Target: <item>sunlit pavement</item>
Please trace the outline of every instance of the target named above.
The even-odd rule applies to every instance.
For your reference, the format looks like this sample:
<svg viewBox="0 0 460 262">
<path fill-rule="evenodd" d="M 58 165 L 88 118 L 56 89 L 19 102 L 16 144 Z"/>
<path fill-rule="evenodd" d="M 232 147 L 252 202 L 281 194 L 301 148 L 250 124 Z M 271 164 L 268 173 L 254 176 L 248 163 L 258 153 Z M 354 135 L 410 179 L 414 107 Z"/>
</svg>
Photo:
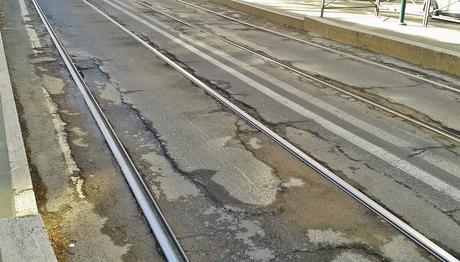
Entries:
<svg viewBox="0 0 460 262">
<path fill-rule="evenodd" d="M 460 52 L 460 28 L 459 24 L 449 22 L 429 20 L 429 27 L 424 27 L 421 21 L 423 17 L 417 16 L 407 17 L 405 26 L 400 25 L 397 15 L 385 12 L 391 10 L 393 11 L 398 8 L 398 4 L 383 3 L 381 7 L 382 15 L 377 17 L 374 14 L 374 8 L 356 9 L 349 8 L 339 9 L 325 9 L 324 14 L 324 18 L 341 24 L 355 27 L 366 30 L 390 35 L 408 40 L 443 48 L 455 52 Z M 288 14 L 297 17 L 309 16 L 316 17 L 320 17 L 320 1 L 311 1 L 267 0 L 237 0 L 240 2 L 248 3 Z M 331 4 L 330 7 L 349 7 L 367 5 L 370 3 L 364 1 L 349 3 L 345 3 L 342 1 L 338 1 Z M 412 12 L 420 12 L 421 6 L 408 3 L 408 9 Z"/>
</svg>

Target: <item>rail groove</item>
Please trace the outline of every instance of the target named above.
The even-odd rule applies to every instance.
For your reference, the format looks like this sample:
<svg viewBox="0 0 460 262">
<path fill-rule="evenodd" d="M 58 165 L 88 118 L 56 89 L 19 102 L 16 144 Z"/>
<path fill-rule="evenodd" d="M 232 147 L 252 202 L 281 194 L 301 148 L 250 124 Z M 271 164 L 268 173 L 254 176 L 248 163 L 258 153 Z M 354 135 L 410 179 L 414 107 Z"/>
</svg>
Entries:
<svg viewBox="0 0 460 262">
<path fill-rule="evenodd" d="M 95 98 L 92 94 L 57 34 L 54 30 L 40 6 L 37 0 L 31 0 L 37 12 L 51 37 L 53 42 L 73 79 L 80 91 L 90 111 L 105 139 L 108 144 L 111 151 L 123 173 L 150 227 L 164 254 L 168 261 L 189 261 L 185 253 L 166 220 L 155 200 L 120 140 L 116 134 Z"/>
</svg>

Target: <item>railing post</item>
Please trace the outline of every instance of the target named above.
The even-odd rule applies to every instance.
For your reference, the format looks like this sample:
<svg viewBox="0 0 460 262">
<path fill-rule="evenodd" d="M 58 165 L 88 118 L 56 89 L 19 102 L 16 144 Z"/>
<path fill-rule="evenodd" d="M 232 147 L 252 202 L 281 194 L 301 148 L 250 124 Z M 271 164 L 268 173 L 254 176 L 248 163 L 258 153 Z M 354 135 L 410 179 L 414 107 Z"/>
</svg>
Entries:
<svg viewBox="0 0 460 262">
<path fill-rule="evenodd" d="M 399 24 L 402 25 L 406 25 L 406 23 L 404 21 L 406 5 L 406 0 L 401 0 L 401 6 L 399 20 Z"/>
<path fill-rule="evenodd" d="M 322 18 L 324 13 L 325 1 L 326 0 L 322 0 L 321 10 L 320 17 Z"/>
<path fill-rule="evenodd" d="M 425 0 L 425 5 L 424 5 L 425 7 L 423 19 L 422 25 L 426 27 L 428 24 L 429 12 L 431 4 L 431 0 Z"/>
<path fill-rule="evenodd" d="M 375 12 L 375 16 L 379 16 L 380 1 L 381 0 L 377 0 L 376 3 Z"/>
</svg>

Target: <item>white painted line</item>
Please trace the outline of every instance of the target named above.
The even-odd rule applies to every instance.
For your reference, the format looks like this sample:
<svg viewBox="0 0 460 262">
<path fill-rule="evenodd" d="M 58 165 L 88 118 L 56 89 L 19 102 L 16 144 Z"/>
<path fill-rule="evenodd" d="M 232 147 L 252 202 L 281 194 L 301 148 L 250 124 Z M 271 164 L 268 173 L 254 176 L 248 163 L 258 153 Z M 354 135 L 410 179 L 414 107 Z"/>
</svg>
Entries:
<svg viewBox="0 0 460 262">
<path fill-rule="evenodd" d="M 84 181 L 79 175 L 80 170 L 72 155 L 71 149 L 67 141 L 68 136 L 65 130 L 66 123 L 62 119 L 59 114 L 59 109 L 58 107 L 51 97 L 48 91 L 44 88 L 42 88 L 43 95 L 44 101 L 50 115 L 58 141 L 61 150 L 66 164 L 68 173 L 71 175 L 71 179 L 75 187 L 75 189 L 79 198 L 85 198 L 82 188 Z"/>
<path fill-rule="evenodd" d="M 28 163 L 27 159 L 21 130 L 11 83 L 9 75 L 7 63 L 2 38 L 0 33 L 0 94 L 4 120 L 6 140 L 8 149 L 8 154 L 10 165 L 10 170 L 13 193 L 13 200 L 15 216 L 21 216 L 33 214 L 38 214 Z"/>
<path fill-rule="evenodd" d="M 84 198 L 84 195 L 81 190 L 82 179 L 74 175 L 78 175 L 79 169 L 77 165 L 72 156 L 70 147 L 67 141 L 67 135 L 64 129 L 65 129 L 66 124 L 61 118 L 58 112 L 58 108 L 56 104 L 55 104 L 47 90 L 44 87 L 42 90 L 43 92 L 44 100 L 50 114 L 58 139 L 59 145 L 63 154 L 64 158 L 68 171 L 72 176 L 71 178 L 75 186 L 77 191 L 80 198 Z M 21 13 L 23 19 L 27 34 L 29 38 L 33 53 L 37 54 L 41 52 L 40 48 L 42 47 L 35 29 L 31 25 L 27 24 L 30 22 L 30 14 L 28 10 L 26 5 L 25 0 L 18 0 L 19 4 Z"/>
<path fill-rule="evenodd" d="M 77 165 L 72 156 L 71 149 L 67 141 L 67 134 L 65 130 L 66 123 L 62 120 L 59 114 L 59 108 L 52 99 L 46 88 L 42 88 L 43 98 L 44 96 L 44 101 L 50 115 L 58 140 L 59 145 L 63 154 L 67 169 L 70 175 L 75 175 L 80 171 Z"/>
<path fill-rule="evenodd" d="M 454 87 L 431 80 L 419 75 L 404 71 L 397 68 L 393 67 L 377 62 L 348 53 L 331 48 L 309 41 L 294 37 L 280 32 L 256 25 L 243 21 L 237 19 L 211 10 L 191 3 L 180 0 L 176 0 L 177 2 L 194 7 L 227 19 L 254 28 L 271 33 L 272 34 L 284 37 L 289 39 L 325 50 L 345 56 L 372 65 L 402 74 L 435 85 L 460 94 L 460 90 L 458 87 Z"/>
<path fill-rule="evenodd" d="M 313 120 L 328 130 L 366 151 L 396 168 L 423 182 L 438 191 L 442 192 L 456 201 L 460 203 L 460 190 L 402 159 L 396 156 L 382 148 L 360 137 L 305 108 L 252 79 L 232 68 L 224 64 L 183 41 L 152 24 L 146 20 L 110 1 L 106 0 L 101 0 L 103 1 L 134 19 L 140 23 L 159 33 L 218 67 L 226 71 L 254 88 L 269 97 L 305 117 Z M 125 7 L 126 5 L 116 0 L 113 1 Z"/>
<path fill-rule="evenodd" d="M 181 37 L 189 42 L 195 44 L 236 65 L 274 84 L 288 92 L 334 115 L 343 120 L 347 121 L 348 123 L 384 140 L 389 143 L 402 148 L 416 148 L 419 147 L 403 138 L 398 137 L 382 129 L 355 117 L 314 96 L 308 94 L 255 68 L 252 66 L 232 57 L 224 52 L 211 46 L 207 45 L 200 41 L 186 36 L 182 34 Z M 460 163 L 454 162 L 448 159 L 439 159 L 434 153 L 429 151 L 428 153 L 418 156 L 427 162 L 459 178 L 460 178 Z M 141 2 L 137 2 L 144 6 L 171 18 L 186 24 L 196 29 L 216 37 L 226 42 L 260 57 L 265 60 L 267 58 L 244 47 L 234 44 L 229 41 L 204 30 L 182 21 L 154 8 L 147 5 Z M 149 20 L 158 24 L 164 28 L 168 26 L 150 17 L 145 17 Z M 269 59 L 269 61 L 284 66 L 276 61 Z M 346 92 L 359 100 L 360 99 Z M 301 72 L 295 72 L 303 75 Z M 327 86 L 332 87 L 329 83 Z M 370 104 L 375 105 L 375 103 Z"/>
<path fill-rule="evenodd" d="M 24 0 L 18 0 L 19 4 L 21 13 L 28 36 L 34 53 L 40 53 L 41 51 L 39 50 L 42 46 L 39 40 L 39 38 L 35 30 L 28 24 L 30 21 L 30 15 L 27 9 L 27 8 L 26 4 Z"/>
</svg>

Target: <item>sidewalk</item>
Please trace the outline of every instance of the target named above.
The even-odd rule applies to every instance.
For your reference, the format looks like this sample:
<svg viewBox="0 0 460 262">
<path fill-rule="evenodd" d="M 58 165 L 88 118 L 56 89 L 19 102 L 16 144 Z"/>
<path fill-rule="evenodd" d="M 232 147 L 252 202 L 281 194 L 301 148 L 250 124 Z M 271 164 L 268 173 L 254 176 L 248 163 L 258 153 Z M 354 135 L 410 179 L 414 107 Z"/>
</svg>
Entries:
<svg viewBox="0 0 460 262">
<path fill-rule="evenodd" d="M 293 0 L 214 0 L 219 3 L 256 15 L 261 16 L 276 22 L 311 32 L 316 35 L 389 55 L 415 64 L 429 67 L 451 75 L 460 76 L 460 24 L 430 19 L 428 27 L 422 27 L 421 22 L 422 17 L 408 15 L 406 19 L 407 26 L 399 26 L 398 14 L 393 11 L 398 7 L 393 4 L 383 3 L 379 17 L 374 16 L 374 8 L 356 9 L 325 9 L 324 18 L 320 18 L 321 1 Z M 331 6 L 353 6 L 366 4 L 366 2 L 355 1 L 351 2 L 337 1 Z"/>
<path fill-rule="evenodd" d="M 0 35 L 0 261 L 4 262 L 13 261 L 56 261 L 52 248 L 41 217 L 38 213 L 29 169 L 20 126 L 6 60 L 1 33 Z"/>
</svg>

